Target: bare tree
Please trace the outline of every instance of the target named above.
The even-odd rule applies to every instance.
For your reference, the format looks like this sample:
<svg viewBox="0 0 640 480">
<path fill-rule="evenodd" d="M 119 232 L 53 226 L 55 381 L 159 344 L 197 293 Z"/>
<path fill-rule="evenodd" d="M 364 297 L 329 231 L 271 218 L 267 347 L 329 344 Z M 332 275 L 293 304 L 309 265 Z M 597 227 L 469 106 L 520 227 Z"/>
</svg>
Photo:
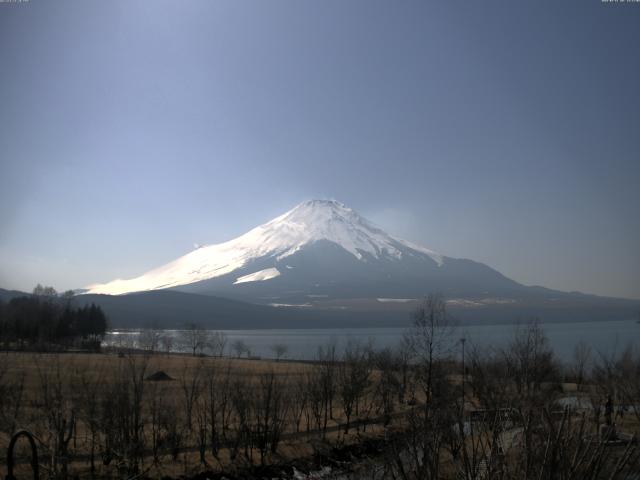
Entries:
<svg viewBox="0 0 640 480">
<path fill-rule="evenodd" d="M 550 347 L 546 336 L 538 321 L 534 319 L 524 326 L 519 326 L 516 330 L 512 342 L 503 352 L 506 362 L 510 370 L 509 377 L 514 381 L 519 397 L 525 406 L 535 402 L 544 402 L 548 400 L 541 391 L 542 384 L 558 378 L 558 368 L 554 358 L 553 351 Z"/>
<path fill-rule="evenodd" d="M 345 434 L 349 434 L 350 422 L 353 414 L 359 414 L 359 402 L 369 386 L 372 366 L 370 359 L 371 355 L 370 350 L 364 347 L 357 342 L 349 341 L 344 352 L 342 361 L 337 363 L 337 388 L 343 411 L 346 419 L 345 426 Z"/>
<path fill-rule="evenodd" d="M 333 404 L 336 394 L 337 384 L 335 376 L 336 364 L 336 343 L 333 339 L 327 345 L 318 347 L 317 360 L 318 367 L 316 380 L 320 388 L 321 398 L 323 403 L 322 410 L 323 414 L 322 431 L 323 438 L 326 434 L 329 419 L 333 419 Z"/>
<path fill-rule="evenodd" d="M 304 384 L 307 394 L 307 407 L 306 411 L 307 417 L 307 430 L 310 430 L 309 425 L 313 419 L 316 430 L 321 430 L 323 425 L 323 418 L 327 418 L 325 411 L 329 403 L 325 400 L 326 396 L 324 373 L 318 365 L 314 365 L 305 371 L 305 380 Z"/>
<path fill-rule="evenodd" d="M 249 352 L 249 348 L 246 343 L 242 340 L 238 339 L 233 342 L 231 346 L 236 355 L 237 358 L 241 358 L 242 356 L 245 352 Z"/>
<path fill-rule="evenodd" d="M 206 396 L 202 395 L 197 399 L 195 406 L 196 428 L 196 435 L 197 445 L 200 461 L 200 462 L 205 468 L 209 467 L 206 456 L 207 448 L 209 440 L 209 428 L 211 424 L 210 413 L 211 413 L 207 405 Z"/>
<path fill-rule="evenodd" d="M 235 417 L 234 422 L 236 429 L 235 436 L 230 448 L 230 455 L 232 460 L 235 460 L 240 450 L 244 450 L 244 458 L 251 463 L 252 440 L 251 429 L 251 410 L 253 399 L 253 392 L 250 391 L 250 386 L 239 378 L 236 378 L 232 386 L 231 393 L 231 403 Z"/>
<path fill-rule="evenodd" d="M 161 335 L 160 340 L 160 345 L 165 354 L 169 355 L 172 351 L 174 347 L 174 338 L 171 334 L 167 333 L 165 333 Z"/>
<path fill-rule="evenodd" d="M 223 369 L 215 362 L 210 362 L 203 368 L 202 375 L 203 392 L 198 407 L 200 411 L 199 416 L 199 427 L 202 439 L 200 443 L 201 447 L 201 457 L 204 458 L 203 448 L 208 446 L 214 458 L 218 459 L 218 453 L 227 436 L 229 429 L 231 412 L 230 401 L 231 377 L 231 369 L 228 363 Z"/>
<path fill-rule="evenodd" d="M 276 452 L 286 420 L 289 407 L 289 402 L 286 396 L 282 382 L 272 370 L 261 375 L 258 387 L 253 397 L 252 416 L 252 436 L 260 454 L 260 463 L 264 465 L 267 454 Z"/>
<path fill-rule="evenodd" d="M 470 373 L 468 382 L 474 395 L 483 409 L 492 411 L 512 407 L 512 399 L 516 394 L 510 368 L 502 352 L 491 348 L 480 349 L 472 345 L 468 355 L 468 362 Z"/>
<path fill-rule="evenodd" d="M 143 350 L 153 355 L 159 348 L 162 337 L 162 334 L 160 330 L 152 329 L 145 329 L 140 332 L 138 339 L 138 346 Z"/>
<path fill-rule="evenodd" d="M 446 304 L 442 296 L 438 294 L 432 294 L 424 298 L 413 314 L 413 324 L 405 336 L 406 342 L 416 362 L 417 372 L 425 394 L 426 404 L 428 404 L 433 393 L 433 388 L 435 369 L 443 359 L 451 353 L 453 346 L 453 340 L 454 326 L 446 311 Z"/>
<path fill-rule="evenodd" d="M 425 298 L 414 313 L 412 325 L 405 338 L 413 356 L 415 380 L 419 387 L 423 406 L 411 409 L 407 417 L 407 428 L 405 434 L 392 443 L 392 462 L 404 478 L 409 478 L 407 472 L 412 471 L 416 474 L 410 478 L 436 479 L 441 477 L 441 454 L 447 438 L 452 433 L 453 413 L 461 411 L 456 405 L 456 397 L 446 376 L 446 361 L 453 346 L 453 325 L 446 312 L 446 305 L 442 295 L 431 295 Z"/>
<path fill-rule="evenodd" d="M 388 348 L 374 354 L 374 364 L 378 374 L 375 383 L 375 394 L 378 412 L 382 413 L 385 427 L 389 424 L 396 405 L 396 399 L 399 398 L 399 391 L 401 388 L 401 383 L 397 375 L 398 365 L 397 357 L 395 357 L 393 352 Z"/>
<path fill-rule="evenodd" d="M 148 365 L 149 357 L 138 355 L 127 355 L 119 359 L 117 370 L 110 381 L 105 384 L 105 394 L 102 398 L 100 411 L 101 415 L 100 427 L 103 433 L 105 445 L 105 458 L 109 460 L 115 458 L 123 465 L 127 472 L 134 474 L 138 474 L 143 463 L 145 442 L 145 436 L 144 432 L 145 420 L 143 413 L 144 402 L 145 376 Z"/>
<path fill-rule="evenodd" d="M 616 405 L 625 405 L 640 421 L 640 349 L 629 344 L 621 353 L 617 354 L 615 352 L 607 356 L 602 354 L 595 363 L 593 371 L 593 379 L 597 389 L 592 395 L 591 400 L 594 406 L 594 421 L 597 425 L 601 407 L 609 396 Z M 624 414 L 623 408 L 619 406 L 614 417 L 619 417 Z"/>
<path fill-rule="evenodd" d="M 300 432 L 300 426 L 304 412 L 308 412 L 308 401 L 307 376 L 301 373 L 290 375 L 289 390 L 290 388 L 289 394 L 291 402 L 291 415 L 294 428 L 296 433 Z M 307 432 L 310 428 L 310 422 L 307 420 Z"/>
<path fill-rule="evenodd" d="M 32 295 L 38 297 L 45 299 L 54 300 L 57 298 L 58 294 L 54 288 L 50 286 L 42 286 L 41 284 L 37 284 L 32 291 Z"/>
<path fill-rule="evenodd" d="M 414 399 L 415 393 L 410 388 L 413 384 L 410 380 L 410 363 L 412 355 L 411 353 L 412 349 L 406 336 L 404 336 L 401 342 L 394 350 L 394 356 L 396 359 L 398 379 L 398 403 L 403 404 L 407 401 L 407 396 Z"/>
<path fill-rule="evenodd" d="M 579 387 L 583 384 L 589 364 L 591 360 L 591 347 L 581 340 L 574 348 L 573 357 L 572 371 L 574 379 Z"/>
<path fill-rule="evenodd" d="M 187 325 L 185 329 L 181 331 L 179 335 L 180 343 L 184 349 L 190 352 L 194 356 L 202 354 L 209 345 L 209 337 L 208 332 L 199 325 L 194 323 L 192 323 Z"/>
<path fill-rule="evenodd" d="M 286 355 L 288 351 L 288 347 L 286 344 L 280 343 L 276 343 L 271 346 L 271 349 L 277 361 L 278 361 Z"/>
<path fill-rule="evenodd" d="M 616 364 L 616 369 L 619 373 L 619 394 L 623 403 L 633 412 L 638 422 L 640 422 L 640 347 L 629 345 L 625 350 Z M 619 414 L 624 412 L 620 411 Z"/>
<path fill-rule="evenodd" d="M 35 364 L 38 375 L 38 393 L 35 407 L 39 409 L 44 415 L 43 429 L 39 434 L 49 452 L 49 467 L 55 475 L 61 475 L 64 479 L 67 474 L 67 467 L 70 462 L 69 453 L 69 446 L 76 426 L 78 406 L 77 398 L 74 392 L 75 379 L 69 370 L 69 365 L 62 366 L 60 357 L 56 356 L 52 359 L 47 357 L 45 365 L 40 357 L 34 357 Z"/>
<path fill-rule="evenodd" d="M 228 341 L 228 337 L 224 332 L 216 331 L 217 332 L 210 333 L 208 341 L 209 347 L 212 351 L 212 355 L 218 357 L 223 357 Z"/>
<path fill-rule="evenodd" d="M 198 361 L 195 366 L 185 362 L 179 379 L 185 415 L 186 415 L 185 424 L 188 432 L 191 432 L 193 427 L 193 415 L 194 407 L 202 391 L 202 375 L 203 365 L 202 361 Z"/>
</svg>

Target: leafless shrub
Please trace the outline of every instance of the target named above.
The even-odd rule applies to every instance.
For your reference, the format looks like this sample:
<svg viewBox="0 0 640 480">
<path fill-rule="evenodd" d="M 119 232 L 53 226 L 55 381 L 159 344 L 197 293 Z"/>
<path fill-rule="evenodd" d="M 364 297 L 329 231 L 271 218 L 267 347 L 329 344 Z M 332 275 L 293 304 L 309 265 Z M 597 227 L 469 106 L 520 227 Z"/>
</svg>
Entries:
<svg viewBox="0 0 640 480">
<path fill-rule="evenodd" d="M 9 371 L 13 363 L 10 356 L 6 356 L 0 363 L 0 431 L 10 435 L 14 432 L 19 424 L 23 420 L 24 406 L 23 402 L 24 396 L 24 382 L 25 380 L 24 371 L 17 374 Z"/>
<path fill-rule="evenodd" d="M 121 464 L 126 471 L 133 474 L 139 473 L 143 462 L 145 442 L 144 428 L 145 424 L 143 413 L 145 384 L 144 380 L 148 362 L 148 356 L 128 355 L 121 358 L 113 379 L 105 385 L 105 394 L 101 400 L 101 428 L 105 443 L 105 460 L 108 464 L 114 459 Z"/>
<path fill-rule="evenodd" d="M 172 422 L 169 417 L 170 413 L 176 406 L 169 399 L 167 388 L 165 384 L 161 382 L 153 382 L 147 389 L 146 403 L 148 411 L 148 415 L 149 437 L 154 464 L 159 465 L 162 451 L 172 446 L 175 448 L 175 444 L 171 445 L 176 439 L 171 437 L 177 435 L 177 422 Z M 173 414 L 173 418 L 177 417 Z"/>
<path fill-rule="evenodd" d="M 60 475 L 66 478 L 70 455 L 69 446 L 73 436 L 78 414 L 78 398 L 75 392 L 76 380 L 68 365 L 63 367 L 58 356 L 52 358 L 48 357 L 33 356 L 38 374 L 37 383 L 37 394 L 35 398 L 35 407 L 44 414 L 44 421 L 40 423 L 42 428 L 38 431 L 38 437 L 49 456 L 49 468 L 53 475 Z"/>
<path fill-rule="evenodd" d="M 79 394 L 79 418 L 85 426 L 88 433 L 88 437 L 90 461 L 90 470 L 93 476 L 96 471 L 96 466 L 95 459 L 98 446 L 100 430 L 100 400 L 105 394 L 103 387 L 103 371 L 99 370 L 92 375 L 87 372 L 87 370 L 83 370 L 80 375 L 79 384 L 80 389 Z"/>
<path fill-rule="evenodd" d="M 343 356 L 342 361 L 337 364 L 337 384 L 338 395 L 341 401 L 342 408 L 345 418 L 344 432 L 349 434 L 350 422 L 353 414 L 358 415 L 361 399 L 365 394 L 369 386 L 372 366 L 370 349 L 361 345 L 357 342 L 351 341 L 346 346 Z"/>
<path fill-rule="evenodd" d="M 290 405 L 285 393 L 283 382 L 271 371 L 260 376 L 259 384 L 253 397 L 251 429 L 252 439 L 260 454 L 260 463 L 264 465 L 267 453 L 275 453 L 282 434 Z"/>
<path fill-rule="evenodd" d="M 251 411 L 252 393 L 248 384 L 238 379 L 233 382 L 230 398 L 234 416 L 236 430 L 230 453 L 232 460 L 236 459 L 239 452 L 244 450 L 244 457 L 249 463 L 252 460 L 251 453 L 253 445 L 251 431 Z"/>
</svg>

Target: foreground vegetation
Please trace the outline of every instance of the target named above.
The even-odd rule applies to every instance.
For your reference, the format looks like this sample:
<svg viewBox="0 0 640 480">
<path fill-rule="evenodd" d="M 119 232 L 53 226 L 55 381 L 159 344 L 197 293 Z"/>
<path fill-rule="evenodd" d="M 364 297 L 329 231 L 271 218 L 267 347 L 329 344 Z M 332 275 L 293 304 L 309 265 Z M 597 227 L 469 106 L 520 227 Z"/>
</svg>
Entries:
<svg viewBox="0 0 640 480">
<path fill-rule="evenodd" d="M 303 459 L 326 458 L 329 447 L 363 443 L 366 438 L 378 438 L 381 448 L 371 459 L 353 459 L 341 469 L 367 468 L 366 478 L 428 479 L 447 478 L 624 479 L 639 470 L 640 454 L 632 436 L 640 431 L 640 352 L 629 349 L 611 359 L 591 354 L 586 346 L 577 347 L 573 365 L 558 365 L 541 328 L 535 322 L 519 329 L 508 348 L 479 351 L 468 345 L 463 359 L 464 343 L 455 338 L 441 298 L 431 295 L 415 314 L 414 325 L 399 348 L 379 351 L 353 342 L 339 356 L 333 344 L 317 351 L 316 361 L 307 363 L 223 358 L 194 355 L 163 354 L 154 350 L 88 354 L 6 352 L 0 357 L 0 445 L 3 456 L 11 433 L 20 428 L 28 428 L 37 438 L 43 478 L 87 477 L 121 478 L 193 475 L 202 471 L 248 472 L 254 465 L 283 464 Z M 27 458 L 22 451 L 22 471 L 28 471 Z"/>
</svg>

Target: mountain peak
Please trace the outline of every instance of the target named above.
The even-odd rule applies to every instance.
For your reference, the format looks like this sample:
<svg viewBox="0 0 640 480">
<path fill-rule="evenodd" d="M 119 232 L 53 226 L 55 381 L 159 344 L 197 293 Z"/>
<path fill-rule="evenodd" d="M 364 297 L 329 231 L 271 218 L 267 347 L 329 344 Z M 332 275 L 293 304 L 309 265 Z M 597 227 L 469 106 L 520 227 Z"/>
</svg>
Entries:
<svg viewBox="0 0 640 480">
<path fill-rule="evenodd" d="M 393 237 L 371 223 L 349 207 L 335 200 L 310 200 L 301 203 L 289 211 L 237 238 L 221 244 L 202 246 L 170 263 L 130 280 L 115 280 L 106 284 L 89 286 L 89 293 L 101 293 L 118 294 L 136 291 L 170 288 L 222 276 L 248 266 L 257 259 L 271 258 L 276 263 L 308 246 L 317 242 L 326 241 L 334 243 L 360 260 L 371 258 L 401 259 L 406 252 L 428 256 L 441 266 L 443 257 L 427 249 Z M 275 272 L 271 272 L 270 278 L 275 278 Z M 272 270 L 277 271 L 275 263 Z"/>
<path fill-rule="evenodd" d="M 308 216 L 323 215 L 330 215 L 347 217 L 357 215 L 354 210 L 342 203 L 335 200 L 313 199 L 300 203 L 284 215 Z"/>
<path fill-rule="evenodd" d="M 281 216 L 268 223 L 292 222 L 317 227 L 322 224 L 333 222 L 341 222 L 354 224 L 367 225 L 368 228 L 379 230 L 356 212 L 342 203 L 334 200 L 309 200 L 301 203 Z"/>
<path fill-rule="evenodd" d="M 349 208 L 346 205 L 340 202 L 333 199 L 311 199 L 301 203 L 293 208 L 297 208 L 305 206 L 309 206 L 327 208 Z"/>
</svg>

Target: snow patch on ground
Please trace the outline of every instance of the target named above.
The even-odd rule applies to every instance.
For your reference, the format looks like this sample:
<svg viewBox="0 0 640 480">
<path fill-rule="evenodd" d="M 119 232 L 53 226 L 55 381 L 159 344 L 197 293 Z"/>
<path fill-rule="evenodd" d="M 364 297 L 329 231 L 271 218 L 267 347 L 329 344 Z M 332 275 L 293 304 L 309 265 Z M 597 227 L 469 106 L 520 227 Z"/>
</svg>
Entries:
<svg viewBox="0 0 640 480">
<path fill-rule="evenodd" d="M 443 265 L 444 261 L 443 255 L 421 246 L 405 240 L 401 239 L 396 240 L 401 243 L 405 246 L 413 250 L 423 253 L 427 255 L 435 261 L 440 268 Z"/>
<path fill-rule="evenodd" d="M 416 299 L 392 298 L 377 298 L 377 301 L 383 303 L 406 303 L 414 301 Z"/>
<path fill-rule="evenodd" d="M 456 299 L 452 299 L 446 300 L 446 304 L 451 305 L 462 307 L 472 308 L 473 307 L 480 307 L 484 305 L 484 304 L 478 301 L 471 300 L 467 299 L 458 298 Z"/>
<path fill-rule="evenodd" d="M 510 299 L 486 297 L 488 298 L 476 299 L 477 300 L 458 298 L 450 299 L 446 301 L 447 304 L 462 307 L 467 307 L 472 308 L 477 307 L 481 307 L 489 305 L 495 305 L 512 304 L 517 303 L 516 300 Z"/>
<path fill-rule="evenodd" d="M 308 303 L 302 304 L 294 304 L 276 303 L 270 303 L 269 306 L 276 307 L 312 307 L 312 304 Z"/>
<path fill-rule="evenodd" d="M 516 300 L 512 299 L 500 298 L 485 298 L 481 300 L 481 302 L 486 305 L 505 304 L 510 304 L 517 303 Z"/>
<path fill-rule="evenodd" d="M 277 268 L 268 268 L 263 270 L 237 278 L 237 280 L 233 283 L 236 284 L 258 281 L 263 281 L 278 277 L 281 274 Z"/>
</svg>

